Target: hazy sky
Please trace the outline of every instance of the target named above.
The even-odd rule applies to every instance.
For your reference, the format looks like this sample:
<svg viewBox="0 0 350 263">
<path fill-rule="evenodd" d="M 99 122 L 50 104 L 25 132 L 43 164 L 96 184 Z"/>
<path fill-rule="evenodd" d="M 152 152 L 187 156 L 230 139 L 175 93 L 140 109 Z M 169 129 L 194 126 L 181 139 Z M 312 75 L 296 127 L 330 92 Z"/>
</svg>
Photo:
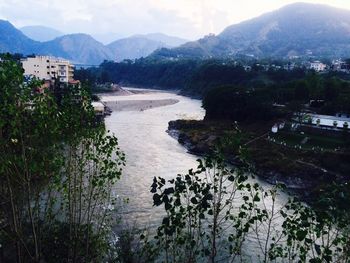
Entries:
<svg viewBox="0 0 350 263">
<path fill-rule="evenodd" d="M 96 35 L 100 34 L 113 33 L 117 36 L 127 36 L 139 33 L 161 32 L 190 39 L 195 39 L 210 33 L 219 33 L 227 26 L 279 8 L 285 5 L 296 1 L 288 0 L 164 0 L 0 0 L 0 18 L 8 20 L 18 27 L 29 25 L 46 25 L 67 33 L 81 32 Z M 321 3 L 343 8 L 350 9 L 350 0 L 305 0 L 302 2 Z"/>
</svg>

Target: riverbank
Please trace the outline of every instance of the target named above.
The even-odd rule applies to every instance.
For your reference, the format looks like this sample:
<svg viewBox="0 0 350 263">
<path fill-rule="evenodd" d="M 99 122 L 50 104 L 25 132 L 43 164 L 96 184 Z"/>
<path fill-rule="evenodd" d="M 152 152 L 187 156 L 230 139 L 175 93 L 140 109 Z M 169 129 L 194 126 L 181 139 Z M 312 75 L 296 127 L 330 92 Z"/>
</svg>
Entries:
<svg viewBox="0 0 350 263">
<path fill-rule="evenodd" d="M 309 150 L 293 149 L 269 140 L 269 134 L 271 123 L 256 123 L 249 125 L 244 125 L 240 126 L 244 135 L 240 140 L 240 144 L 246 148 L 249 160 L 253 165 L 255 169 L 255 173 L 260 177 L 271 184 L 284 183 L 288 189 L 302 194 L 304 198 L 310 198 L 316 194 L 319 190 L 333 182 L 341 182 L 350 181 L 350 153 L 345 151 L 336 152 L 317 152 Z M 180 120 L 169 122 L 169 126 L 168 133 L 177 139 L 179 143 L 185 146 L 189 152 L 198 155 L 206 155 L 212 153 L 219 142 L 225 140 L 222 144 L 225 156 L 229 162 L 237 165 L 237 153 L 235 149 L 231 148 L 228 142 L 228 137 L 235 138 L 235 132 L 233 123 L 201 121 L 187 121 Z"/>
<path fill-rule="evenodd" d="M 152 93 L 162 93 L 155 90 L 149 90 L 130 88 L 123 88 L 119 87 L 119 90 L 115 92 L 99 94 L 100 98 L 104 105 L 112 111 L 142 111 L 149 110 L 155 108 L 173 105 L 180 101 L 177 99 L 167 97 L 154 99 L 150 96 L 144 96 L 147 95 L 152 95 Z"/>
<path fill-rule="evenodd" d="M 179 102 L 179 100 L 173 99 L 164 99 L 160 100 L 122 100 L 108 101 L 104 101 L 105 105 L 110 109 L 113 111 L 143 111 L 155 108 L 167 106 L 175 104 Z"/>
</svg>

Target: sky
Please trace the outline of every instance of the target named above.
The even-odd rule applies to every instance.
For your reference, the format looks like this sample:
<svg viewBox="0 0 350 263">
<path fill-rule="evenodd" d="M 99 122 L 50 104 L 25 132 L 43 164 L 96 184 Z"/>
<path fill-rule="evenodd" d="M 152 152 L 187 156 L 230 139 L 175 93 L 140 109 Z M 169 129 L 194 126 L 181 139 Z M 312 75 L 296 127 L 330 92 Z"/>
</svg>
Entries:
<svg viewBox="0 0 350 263">
<path fill-rule="evenodd" d="M 227 26 L 252 18 L 294 2 L 296 0 L 0 0 L 0 19 L 8 20 L 17 27 L 32 25 L 43 25 L 51 27 L 66 33 L 88 33 L 105 42 L 104 38 L 108 37 L 112 39 L 138 34 L 161 32 L 191 40 L 197 39 L 211 33 L 218 34 Z M 302 0 L 302 2 L 318 3 L 325 4 L 350 10 L 350 0 Z"/>
</svg>

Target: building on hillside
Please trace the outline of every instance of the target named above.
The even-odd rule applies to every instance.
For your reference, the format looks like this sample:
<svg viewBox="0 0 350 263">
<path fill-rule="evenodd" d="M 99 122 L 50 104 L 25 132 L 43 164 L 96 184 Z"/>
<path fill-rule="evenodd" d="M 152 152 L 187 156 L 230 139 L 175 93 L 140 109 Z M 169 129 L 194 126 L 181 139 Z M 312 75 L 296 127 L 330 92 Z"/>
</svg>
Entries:
<svg viewBox="0 0 350 263">
<path fill-rule="evenodd" d="M 334 71 L 336 71 L 348 73 L 350 72 L 350 64 L 349 64 L 346 62 L 339 59 L 337 60 L 333 60 L 332 62 L 331 69 Z"/>
<path fill-rule="evenodd" d="M 294 63 L 288 62 L 290 63 L 286 64 L 283 66 L 284 70 L 291 71 L 295 69 L 296 68 L 296 64 Z"/>
<path fill-rule="evenodd" d="M 315 62 L 311 62 L 309 67 L 311 70 L 315 70 L 317 72 L 321 72 L 326 70 L 327 66 L 327 65 L 319 61 L 313 61 Z"/>
<path fill-rule="evenodd" d="M 68 83 L 74 80 L 74 67 L 69 61 L 47 56 L 37 56 L 33 57 L 28 57 L 20 61 L 24 70 L 24 77 L 35 77 L 41 80 L 49 80 L 51 81 L 57 79 L 63 83 Z"/>
</svg>

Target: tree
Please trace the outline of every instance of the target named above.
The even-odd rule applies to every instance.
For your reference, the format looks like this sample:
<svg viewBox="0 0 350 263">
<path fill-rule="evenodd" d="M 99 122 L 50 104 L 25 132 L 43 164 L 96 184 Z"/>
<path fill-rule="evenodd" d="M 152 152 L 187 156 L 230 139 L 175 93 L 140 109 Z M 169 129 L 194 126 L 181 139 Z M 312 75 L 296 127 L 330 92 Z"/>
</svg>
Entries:
<svg viewBox="0 0 350 263">
<path fill-rule="evenodd" d="M 157 230 L 154 242 L 146 240 L 147 247 L 151 250 L 156 259 L 160 258 L 166 262 L 232 262 L 250 260 L 258 262 L 348 262 L 350 256 L 349 243 L 349 219 L 348 206 L 349 190 L 346 185 L 331 186 L 331 191 L 327 190 L 325 195 L 321 195 L 312 208 L 292 198 L 284 203 L 277 202 L 277 197 L 284 186 L 279 185 L 266 190 L 256 183 L 251 183 L 243 169 L 229 170 L 220 157 L 210 157 L 199 161 L 198 168 L 168 181 L 160 177 L 154 179 L 151 188 L 154 205 L 163 207 L 166 214 Z M 258 248 L 253 252 L 242 250 L 244 246 Z"/>
<path fill-rule="evenodd" d="M 0 241 L 7 261 L 28 262 L 39 262 L 43 261 L 56 262 L 76 262 L 100 260 L 107 248 L 106 231 L 101 228 L 109 217 L 109 211 L 104 208 L 114 202 L 109 190 L 120 176 L 124 158 L 117 146 L 117 139 L 113 136 L 107 135 L 102 125 L 96 122 L 88 94 L 82 88 L 70 86 L 63 87 L 60 99 L 56 98 L 49 89 L 41 93 L 34 92 L 42 83 L 36 80 L 24 84 L 22 68 L 9 58 L 0 63 L 0 116 L 0 178 L 1 182 L 0 193 L 2 200 L 0 204 Z"/>
<path fill-rule="evenodd" d="M 209 91 L 203 98 L 203 107 L 206 111 L 205 119 L 218 119 L 238 121 L 263 120 L 270 120 L 276 113 L 273 111 L 271 98 L 264 88 L 254 90 L 242 87 L 230 86 L 222 86 L 224 87 L 215 88 Z"/>
<path fill-rule="evenodd" d="M 167 214 L 157 231 L 156 244 L 157 248 L 164 248 L 164 255 L 166 262 L 199 262 L 206 258 L 211 262 L 216 262 L 220 260 L 230 261 L 241 256 L 243 243 L 247 236 L 248 231 L 255 221 L 261 218 L 260 214 L 254 217 L 251 209 L 260 199 L 257 184 L 253 185 L 246 182 L 248 176 L 238 170 L 234 171 L 228 168 L 220 157 L 212 159 L 198 160 L 199 165 L 196 170 L 191 170 L 185 175 L 179 175 L 174 179 L 167 182 L 162 177 L 154 178 L 151 190 L 155 207 L 163 205 Z M 241 191 L 247 191 L 242 198 Z M 242 203 L 236 199 L 242 199 Z"/>
</svg>

